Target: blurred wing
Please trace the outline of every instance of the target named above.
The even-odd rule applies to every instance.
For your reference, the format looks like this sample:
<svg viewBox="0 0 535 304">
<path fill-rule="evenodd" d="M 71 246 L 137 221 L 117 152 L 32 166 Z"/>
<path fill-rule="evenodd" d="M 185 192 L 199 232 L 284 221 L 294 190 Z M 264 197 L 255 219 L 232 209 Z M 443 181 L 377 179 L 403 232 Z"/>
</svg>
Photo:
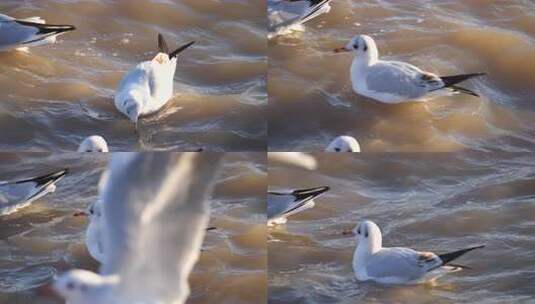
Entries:
<svg viewBox="0 0 535 304">
<path fill-rule="evenodd" d="M 268 162 L 276 162 L 283 163 L 299 167 L 310 170 L 316 170 L 318 165 L 317 161 L 313 156 L 305 153 L 299 152 L 268 152 Z"/>
<path fill-rule="evenodd" d="M 407 282 L 420 279 L 426 272 L 426 267 L 420 263 L 420 253 L 408 248 L 384 248 L 370 257 L 366 267 L 368 276 L 375 278 L 389 278 Z"/>
<path fill-rule="evenodd" d="M 323 186 L 324 187 L 319 187 L 307 189 L 301 189 L 290 192 L 279 192 L 269 191 L 267 201 L 267 212 L 268 220 L 280 217 L 286 217 L 291 215 L 313 207 L 314 205 L 313 199 L 319 196 L 329 190 L 329 187 Z"/>
<path fill-rule="evenodd" d="M 209 208 L 207 197 L 211 192 L 217 169 L 223 154 L 197 153 L 153 153 L 131 154 L 126 153 L 113 155 L 109 168 L 109 176 L 103 192 L 104 222 L 106 229 L 104 242 L 106 258 L 101 270 L 102 274 L 120 274 L 121 282 L 117 293 L 127 300 L 142 302 L 182 303 L 189 293 L 187 278 L 194 264 L 198 258 L 205 230 L 209 217 Z"/>
</svg>

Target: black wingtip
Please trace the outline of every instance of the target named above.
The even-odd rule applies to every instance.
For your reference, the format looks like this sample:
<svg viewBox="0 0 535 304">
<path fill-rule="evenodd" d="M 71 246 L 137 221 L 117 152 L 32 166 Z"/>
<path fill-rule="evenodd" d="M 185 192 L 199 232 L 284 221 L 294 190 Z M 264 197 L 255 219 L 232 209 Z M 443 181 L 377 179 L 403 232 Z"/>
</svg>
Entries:
<svg viewBox="0 0 535 304">
<path fill-rule="evenodd" d="M 69 169 L 60 169 L 62 170 L 55 171 L 51 173 L 41 176 L 24 180 L 17 181 L 16 183 L 21 184 L 19 183 L 34 182 L 38 184 L 38 185 L 42 185 L 46 184 L 50 182 L 55 182 L 59 180 L 69 173 Z"/>
<path fill-rule="evenodd" d="M 444 87 L 450 87 L 466 80 L 476 77 L 488 75 L 487 74 L 486 72 L 479 72 L 481 73 L 476 73 L 464 74 L 449 76 L 442 76 L 440 77 L 443 83 L 444 83 Z"/>
<path fill-rule="evenodd" d="M 159 52 L 166 53 L 164 54 L 169 54 L 169 49 L 164 37 L 163 36 L 161 33 L 158 33 L 158 46 Z"/>
<path fill-rule="evenodd" d="M 463 255 L 466 253 L 476 249 L 484 248 L 486 246 L 484 245 L 478 245 L 480 246 L 476 246 L 456 251 L 439 255 L 438 256 L 441 260 L 443 265 L 445 265 Z"/>
<path fill-rule="evenodd" d="M 50 34 L 58 34 L 70 31 L 74 31 L 77 28 L 73 25 L 67 25 L 49 24 L 45 24 L 27 21 L 21 20 L 16 20 L 14 21 L 22 25 L 35 27 L 35 28 L 39 29 L 38 35 L 39 34 L 43 35 Z"/>
<path fill-rule="evenodd" d="M 301 189 L 293 191 L 293 195 L 298 199 L 303 199 L 311 197 L 311 198 L 315 198 L 324 193 L 330 190 L 330 186 L 320 186 L 322 187 L 318 187 L 306 189 Z"/>
<path fill-rule="evenodd" d="M 170 58 L 173 58 L 178 56 L 178 54 L 179 54 L 191 46 L 196 43 L 196 41 L 192 41 L 190 42 L 185 44 L 181 46 L 174 51 L 170 54 L 169 55 Z"/>
</svg>

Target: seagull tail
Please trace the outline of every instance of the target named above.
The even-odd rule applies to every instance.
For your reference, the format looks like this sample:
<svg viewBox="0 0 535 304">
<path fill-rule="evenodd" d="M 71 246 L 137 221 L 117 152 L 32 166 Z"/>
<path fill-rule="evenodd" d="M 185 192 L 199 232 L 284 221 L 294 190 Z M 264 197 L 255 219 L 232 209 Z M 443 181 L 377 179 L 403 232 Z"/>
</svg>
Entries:
<svg viewBox="0 0 535 304">
<path fill-rule="evenodd" d="M 45 175 L 36 177 L 29 179 L 18 181 L 16 182 L 17 184 L 29 182 L 34 182 L 38 184 L 39 185 L 44 185 L 56 182 L 57 181 L 64 177 L 69 171 L 69 169 L 62 169 Z"/>
<path fill-rule="evenodd" d="M 449 87 L 455 92 L 457 92 L 466 94 L 477 97 L 480 97 L 479 94 L 476 93 L 470 90 L 459 86 L 453 85 Z"/>
<path fill-rule="evenodd" d="M 458 258 L 466 253 L 476 249 L 484 248 L 486 246 L 484 245 L 478 245 L 480 246 L 476 246 L 456 251 L 439 255 L 438 256 L 441 260 L 442 261 L 442 265 L 445 265 L 454 260 Z"/>
<path fill-rule="evenodd" d="M 458 83 L 462 82 L 471 78 L 487 75 L 487 73 L 473 73 L 469 74 L 465 74 L 450 76 L 446 76 L 440 77 L 444 84 L 444 87 L 451 87 L 457 84 Z"/>
<path fill-rule="evenodd" d="M 14 20 L 18 23 L 22 25 L 34 27 L 38 29 L 39 30 L 38 35 L 55 35 L 70 31 L 72 31 L 76 29 L 76 27 L 72 25 L 65 25 L 45 24 L 22 20 Z"/>
</svg>

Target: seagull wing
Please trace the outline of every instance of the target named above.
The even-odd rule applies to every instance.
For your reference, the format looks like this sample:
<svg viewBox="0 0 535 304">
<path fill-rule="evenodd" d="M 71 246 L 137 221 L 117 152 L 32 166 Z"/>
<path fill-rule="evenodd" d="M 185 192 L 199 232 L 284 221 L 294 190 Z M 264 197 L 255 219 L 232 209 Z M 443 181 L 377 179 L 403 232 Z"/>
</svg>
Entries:
<svg viewBox="0 0 535 304">
<path fill-rule="evenodd" d="M 384 248 L 369 257 L 366 267 L 367 275 L 374 279 L 389 283 L 406 283 L 421 279 L 426 273 L 429 268 L 436 263 L 441 264 L 437 256 L 431 253 L 423 253 L 407 248 L 393 247 L 395 248 Z"/>
<path fill-rule="evenodd" d="M 59 170 L 48 174 L 14 182 L 9 182 L 0 184 L 0 214 L 7 214 L 42 197 L 50 192 L 49 186 L 53 185 L 61 179 L 67 174 L 68 170 Z"/>
<path fill-rule="evenodd" d="M 65 32 L 74 30 L 76 27 L 69 25 L 58 25 L 44 24 L 43 20 L 38 18 L 34 18 L 22 20 L 16 19 L 9 16 L 0 14 L 0 49 L 4 49 L 28 45 L 32 45 L 51 37 Z"/>
<path fill-rule="evenodd" d="M 106 258 L 101 269 L 101 274 L 120 274 L 121 281 L 116 294 L 129 301 L 152 303 L 156 300 L 163 303 L 183 303 L 189 292 L 187 278 L 199 254 L 209 216 L 209 209 L 207 198 L 211 191 L 218 167 L 223 154 L 195 153 L 144 153 L 140 154 L 117 154 L 113 156 L 109 168 L 108 178 L 102 195 L 105 232 L 104 247 Z"/>
</svg>

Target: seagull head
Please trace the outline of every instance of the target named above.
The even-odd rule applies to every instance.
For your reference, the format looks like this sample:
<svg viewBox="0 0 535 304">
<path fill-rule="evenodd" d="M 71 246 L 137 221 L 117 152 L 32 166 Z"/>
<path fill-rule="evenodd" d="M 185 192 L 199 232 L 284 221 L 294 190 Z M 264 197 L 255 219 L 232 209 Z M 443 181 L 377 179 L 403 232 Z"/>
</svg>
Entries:
<svg viewBox="0 0 535 304">
<path fill-rule="evenodd" d="M 91 220 L 99 218 L 102 216 L 100 199 L 90 204 L 90 205 L 86 210 L 79 212 L 75 213 L 74 216 L 82 216 L 86 217 L 86 216 Z"/>
<path fill-rule="evenodd" d="M 331 142 L 325 151 L 328 152 L 360 152 L 360 146 L 357 140 L 354 138 L 350 136 L 339 136 Z"/>
<path fill-rule="evenodd" d="M 108 146 L 104 138 L 100 136 L 94 135 L 93 136 L 87 137 L 80 145 L 78 149 L 78 152 L 109 152 Z"/>
<path fill-rule="evenodd" d="M 358 242 L 357 249 L 363 250 L 370 254 L 372 254 L 378 251 L 382 248 L 382 235 L 378 225 L 371 221 L 365 221 L 356 226 L 353 232 Z"/>
<path fill-rule="evenodd" d="M 130 100 L 126 102 L 125 113 L 129 118 L 131 121 L 137 124 L 139 118 L 140 112 L 140 104 L 136 102 L 134 100 Z"/>
<path fill-rule="evenodd" d="M 378 51 L 377 47 L 373 38 L 367 35 L 356 35 L 344 46 L 334 50 L 335 53 L 350 52 L 356 52 L 358 60 L 364 60 L 368 62 L 378 60 Z"/>
<path fill-rule="evenodd" d="M 90 303 L 91 295 L 108 286 L 110 287 L 118 283 L 118 276 L 102 276 L 87 270 L 75 269 L 77 270 L 72 270 L 59 275 L 53 283 L 51 287 L 54 292 L 66 299 L 67 303 Z"/>
</svg>

